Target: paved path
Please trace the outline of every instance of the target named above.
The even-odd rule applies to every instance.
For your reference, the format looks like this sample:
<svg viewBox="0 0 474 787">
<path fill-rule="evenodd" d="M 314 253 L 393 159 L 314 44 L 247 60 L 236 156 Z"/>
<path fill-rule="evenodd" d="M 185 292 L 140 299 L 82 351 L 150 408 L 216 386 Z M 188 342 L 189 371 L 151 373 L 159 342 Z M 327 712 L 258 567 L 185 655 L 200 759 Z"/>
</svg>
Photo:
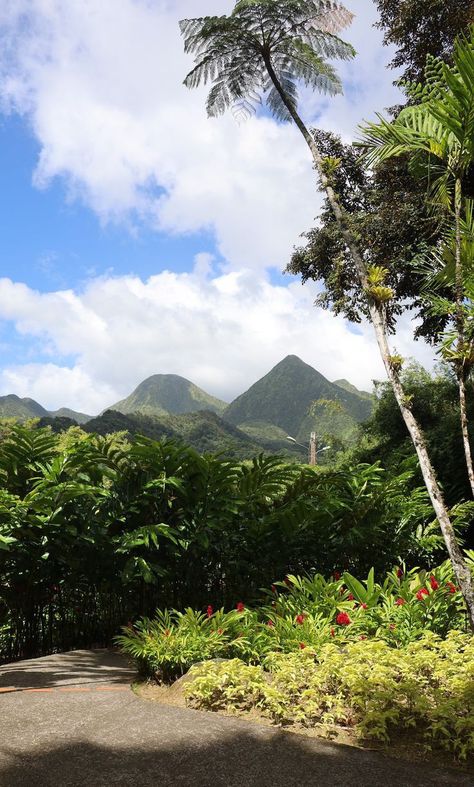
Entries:
<svg viewBox="0 0 474 787">
<path fill-rule="evenodd" d="M 398 787 L 474 786 L 474 779 L 454 771 L 436 771 L 385 757 L 379 754 L 324 742 L 217 715 L 161 705 L 138 699 L 128 687 L 133 674 L 118 654 L 101 651 L 78 651 L 0 667 L 0 787 L 165 787 L 386 787 L 390 782 Z"/>
</svg>

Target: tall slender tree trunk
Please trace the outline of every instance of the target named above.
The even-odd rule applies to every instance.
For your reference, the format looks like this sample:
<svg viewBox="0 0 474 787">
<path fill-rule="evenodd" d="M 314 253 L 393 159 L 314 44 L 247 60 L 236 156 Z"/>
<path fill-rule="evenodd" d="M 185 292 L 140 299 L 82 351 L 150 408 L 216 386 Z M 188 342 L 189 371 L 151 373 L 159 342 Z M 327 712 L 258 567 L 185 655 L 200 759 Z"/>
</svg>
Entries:
<svg viewBox="0 0 474 787">
<path fill-rule="evenodd" d="M 455 183 L 454 209 L 455 217 L 455 294 L 456 312 L 455 317 L 457 336 L 457 351 L 459 356 L 456 368 L 459 394 L 461 429 L 468 475 L 472 494 L 474 498 L 474 472 L 470 440 L 468 428 L 468 422 L 466 402 L 466 383 L 465 336 L 463 306 L 464 291 L 461 252 L 461 220 L 462 198 L 461 181 L 458 176 Z"/>
<path fill-rule="evenodd" d="M 368 296 L 369 312 L 384 365 L 400 410 L 416 451 L 425 484 L 442 532 L 457 582 L 465 600 L 471 628 L 474 632 L 474 582 L 456 538 L 447 507 L 437 480 L 428 452 L 424 435 L 410 408 L 410 403 L 405 393 L 397 370 L 391 362 L 391 355 L 388 343 L 386 325 L 383 308 Z M 369 288 L 367 266 L 344 216 L 336 194 L 324 170 L 322 157 L 312 135 L 287 97 L 268 57 L 265 63 L 270 77 L 289 113 L 307 143 L 340 231 L 354 261 L 361 286 L 366 292 Z"/>
</svg>

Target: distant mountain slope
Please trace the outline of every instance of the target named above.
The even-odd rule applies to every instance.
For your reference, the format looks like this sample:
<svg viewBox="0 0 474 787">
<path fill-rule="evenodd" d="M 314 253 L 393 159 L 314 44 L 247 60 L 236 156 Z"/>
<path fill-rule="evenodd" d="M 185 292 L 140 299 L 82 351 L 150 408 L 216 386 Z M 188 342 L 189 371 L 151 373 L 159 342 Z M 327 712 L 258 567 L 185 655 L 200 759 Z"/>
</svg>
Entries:
<svg viewBox="0 0 474 787">
<path fill-rule="evenodd" d="M 340 403 L 349 416 L 356 422 L 364 421 L 370 414 L 372 407 L 372 402 L 327 380 L 323 375 L 294 355 L 290 355 L 285 358 L 266 375 L 249 388 L 246 392 L 233 401 L 224 412 L 223 417 L 234 425 L 238 425 L 256 421 L 270 423 L 286 431 L 288 435 L 297 436 L 303 422 L 307 416 L 310 405 L 317 400 L 332 400 Z"/>
<path fill-rule="evenodd" d="M 48 416 L 49 412 L 33 399 L 27 397 L 21 398 L 14 394 L 10 394 L 5 396 L 0 396 L 0 417 L 5 418 L 16 418 L 21 421 L 33 418 Z"/>
<path fill-rule="evenodd" d="M 226 456 L 242 459 L 261 453 L 263 447 L 241 431 L 225 421 L 216 414 L 208 411 L 203 411 L 180 415 L 151 416 L 140 413 L 124 414 L 110 409 L 101 415 L 92 419 L 83 427 L 84 431 L 103 435 L 118 431 L 127 431 L 130 435 L 141 434 L 152 439 L 175 438 L 194 448 L 201 453 L 214 453 L 221 452 Z"/>
<path fill-rule="evenodd" d="M 66 407 L 63 407 L 59 409 L 54 411 L 49 411 L 52 418 L 58 417 L 69 418 L 73 420 L 78 424 L 84 424 L 93 418 L 93 416 L 84 413 L 78 412 Z"/>
<path fill-rule="evenodd" d="M 357 395 L 364 399 L 373 401 L 373 394 L 359 389 L 344 378 L 339 380 L 333 381 L 333 384 L 349 392 Z"/>
<path fill-rule="evenodd" d="M 156 374 L 143 381 L 129 396 L 113 405 L 108 409 L 127 414 L 137 412 L 150 415 L 182 414 L 206 410 L 221 414 L 227 406 L 226 403 L 208 394 L 188 380 L 177 375 Z"/>
</svg>

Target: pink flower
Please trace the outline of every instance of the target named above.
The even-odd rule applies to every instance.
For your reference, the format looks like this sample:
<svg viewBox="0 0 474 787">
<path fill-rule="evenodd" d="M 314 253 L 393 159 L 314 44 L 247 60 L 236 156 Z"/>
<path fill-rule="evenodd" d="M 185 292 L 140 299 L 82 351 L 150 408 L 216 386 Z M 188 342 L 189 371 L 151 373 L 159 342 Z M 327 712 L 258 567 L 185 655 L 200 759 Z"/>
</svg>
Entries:
<svg viewBox="0 0 474 787">
<path fill-rule="evenodd" d="M 243 612 L 245 609 L 245 605 L 242 603 L 244 602 L 239 601 L 236 605 L 236 610 L 239 612 Z"/>
<path fill-rule="evenodd" d="M 213 608 L 210 604 L 207 608 L 207 616 L 208 618 L 212 617 L 213 613 Z"/>
<path fill-rule="evenodd" d="M 397 606 L 401 606 L 405 604 L 406 604 L 406 600 L 404 598 L 400 597 L 398 598 L 397 598 L 395 603 Z"/>
<path fill-rule="evenodd" d="M 345 626 L 350 624 L 351 620 L 349 616 L 346 612 L 339 612 L 336 618 L 336 623 L 340 625 L 344 625 Z"/>
</svg>

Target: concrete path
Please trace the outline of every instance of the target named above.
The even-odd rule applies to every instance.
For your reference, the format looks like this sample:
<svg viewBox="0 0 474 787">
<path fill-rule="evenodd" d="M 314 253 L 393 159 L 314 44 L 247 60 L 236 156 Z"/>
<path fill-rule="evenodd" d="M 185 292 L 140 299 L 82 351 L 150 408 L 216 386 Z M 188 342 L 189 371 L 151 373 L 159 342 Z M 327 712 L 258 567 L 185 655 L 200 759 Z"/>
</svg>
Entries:
<svg viewBox="0 0 474 787">
<path fill-rule="evenodd" d="M 438 787 L 442 785 L 474 785 L 474 779 L 452 770 L 434 770 L 385 757 L 376 753 L 328 743 L 217 715 L 161 705 L 138 699 L 128 687 L 133 674 L 119 655 L 105 651 L 76 651 L 0 667 L 0 787 L 115 787 L 123 784 L 132 787 L 344 787 L 387 787 L 388 782 L 400 787 Z"/>
</svg>

